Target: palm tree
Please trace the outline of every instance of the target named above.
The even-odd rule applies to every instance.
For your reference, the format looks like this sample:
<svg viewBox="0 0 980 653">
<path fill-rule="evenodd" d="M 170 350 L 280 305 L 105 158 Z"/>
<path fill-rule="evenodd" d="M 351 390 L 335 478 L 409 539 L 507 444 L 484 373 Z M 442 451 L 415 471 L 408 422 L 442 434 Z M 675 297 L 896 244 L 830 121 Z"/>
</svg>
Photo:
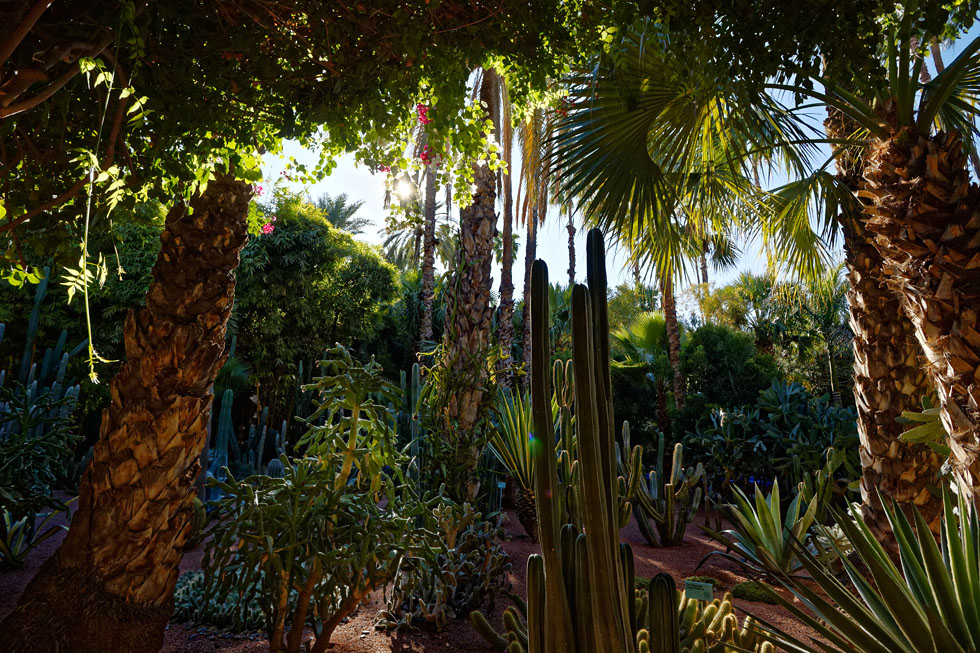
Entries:
<svg viewBox="0 0 980 653">
<path fill-rule="evenodd" d="M 630 90 L 618 96 L 602 85 L 579 87 L 583 110 L 571 112 L 572 136 L 560 147 L 575 164 L 564 184 L 589 196 L 595 221 L 632 238 L 659 245 L 659 258 L 676 258 L 680 245 L 673 219 L 680 195 L 691 197 L 692 181 L 697 187 L 693 199 L 703 218 L 722 230 L 730 223 L 761 235 L 767 252 L 775 255 L 771 263 L 788 262 L 801 277 L 814 277 L 822 267 L 824 255 L 819 235 L 811 229 L 810 214 L 818 209 L 826 235 L 831 225 L 856 212 L 849 189 L 826 170 L 833 157 L 814 171 L 809 160 L 821 139 L 770 94 L 730 94 L 726 87 L 693 77 L 690 85 L 676 83 L 676 78 L 655 83 L 665 62 L 657 55 L 654 38 L 647 38 L 644 50 L 635 36 L 627 44 L 630 54 L 616 71 L 617 86 Z M 868 251 L 844 222 L 845 249 L 848 253 L 852 285 L 851 305 L 857 378 L 855 389 L 863 448 L 874 455 L 863 456 L 866 480 L 877 476 L 883 493 L 903 503 L 933 503 L 924 487 L 935 480 L 935 457 L 924 457 L 921 444 L 909 450 L 897 441 L 902 429 L 893 421 L 922 391 L 921 375 L 915 376 L 915 360 L 901 336 L 902 326 L 888 325 L 899 315 L 889 309 L 885 290 L 874 283 L 882 275 L 879 257 Z M 763 197 L 755 180 L 760 158 L 781 163 L 799 178 Z M 733 193 L 730 205 L 746 207 L 741 215 L 718 211 L 718 199 Z M 576 155 L 599 141 L 605 147 L 586 156 Z M 847 130 L 844 145 L 852 146 L 854 130 Z M 866 504 L 876 501 L 874 491 L 865 493 Z M 846 152 L 839 134 L 835 147 Z M 775 199 L 766 207 L 754 200 Z M 651 152 L 646 149 L 647 142 L 657 147 Z"/>
<path fill-rule="evenodd" d="M 323 213 L 324 217 L 331 225 L 354 235 L 362 234 L 365 228 L 371 225 L 372 221 L 368 218 L 354 215 L 365 203 L 361 200 L 350 202 L 346 193 L 334 196 L 324 193 L 316 200 L 315 204 Z"/>
<path fill-rule="evenodd" d="M 513 274 L 514 222 L 512 190 L 512 153 L 514 136 L 512 109 L 506 80 L 501 76 L 498 87 L 499 97 L 496 103 L 495 128 L 501 139 L 502 161 L 505 167 L 499 174 L 499 182 L 503 196 L 503 218 L 501 264 L 501 277 L 499 295 L 498 339 L 503 355 L 500 365 L 505 372 L 501 375 L 500 384 L 505 388 L 511 388 L 513 378 L 510 371 L 513 366 L 512 356 L 514 295 Z"/>
<path fill-rule="evenodd" d="M 525 263 L 523 317 L 523 358 L 525 365 L 524 384 L 530 380 L 530 366 L 534 364 L 531 358 L 531 337 L 530 302 L 526 300 L 530 295 L 531 268 L 536 257 L 537 229 L 544 221 L 547 211 L 549 195 L 549 172 L 546 163 L 550 155 L 552 144 L 551 134 L 553 119 L 543 107 L 536 107 L 518 127 L 518 134 L 522 159 L 521 176 L 518 191 L 520 215 L 527 228 L 527 242 L 525 248 Z M 519 199 L 523 190 L 523 200 Z"/>
<path fill-rule="evenodd" d="M 474 191 L 471 204 L 460 211 L 460 231 L 458 248 L 447 295 L 447 314 L 442 349 L 442 361 L 446 396 L 444 423 L 446 440 L 452 443 L 453 460 L 447 462 L 446 466 L 450 471 L 449 490 L 457 500 L 472 500 L 480 489 L 475 474 L 481 449 L 478 445 L 477 430 L 483 416 L 488 376 L 486 361 L 491 350 L 491 327 L 493 308 L 491 301 L 493 249 L 496 232 L 496 176 L 486 161 L 474 163 Z M 490 118 L 499 93 L 500 77 L 493 69 L 483 69 L 478 85 L 478 98 Z M 485 134 L 488 142 L 493 134 Z"/>
<path fill-rule="evenodd" d="M 667 399 L 673 380 L 673 369 L 668 355 L 669 345 L 667 334 L 667 321 L 663 312 L 649 312 L 639 316 L 626 328 L 615 331 L 612 335 L 612 339 L 622 353 L 622 360 L 615 361 L 613 365 L 621 368 L 640 372 L 646 380 L 652 383 L 657 394 L 659 428 L 666 433 L 670 433 L 670 422 Z"/>
<path fill-rule="evenodd" d="M 210 390 L 226 358 L 225 327 L 232 307 L 239 254 L 246 241 L 246 219 L 251 192 L 247 184 L 223 175 L 216 178 L 186 206 L 178 203 L 168 214 L 144 309 L 128 314 L 124 334 L 127 360 L 110 383 L 111 402 L 103 414 L 100 435 L 80 484 L 78 507 L 65 540 L 38 572 L 0 628 L 0 651 L 31 650 L 53 615 L 77 629 L 70 634 L 71 650 L 117 649 L 154 652 L 162 647 L 164 630 L 172 611 L 172 597 L 183 549 L 191 528 L 193 492 L 213 400 Z"/>
</svg>

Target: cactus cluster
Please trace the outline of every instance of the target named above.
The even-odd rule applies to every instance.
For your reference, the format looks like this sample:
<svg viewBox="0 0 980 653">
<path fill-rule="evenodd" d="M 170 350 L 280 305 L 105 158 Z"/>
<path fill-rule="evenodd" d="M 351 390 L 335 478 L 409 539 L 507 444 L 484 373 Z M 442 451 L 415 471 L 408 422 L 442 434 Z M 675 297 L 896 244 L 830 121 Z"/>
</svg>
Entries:
<svg viewBox="0 0 980 653">
<path fill-rule="evenodd" d="M 723 616 L 716 628 L 714 618 L 721 607 L 709 608 L 689 625 L 678 617 L 679 600 L 673 580 L 664 574 L 651 581 L 650 590 L 636 590 L 632 549 L 619 541 L 619 530 L 631 512 L 627 499 L 638 491 L 641 451 L 633 449 L 627 469 L 618 474 L 611 393 L 603 236 L 598 230 L 590 231 L 587 242 L 588 286 L 578 285 L 572 289 L 572 337 L 574 380 L 575 436 L 572 444 L 570 412 L 562 408 L 558 424 L 562 437 L 567 441 L 560 465 L 555 456 L 554 402 L 551 384 L 554 372 L 541 362 L 532 366 L 531 390 L 534 433 L 532 449 L 535 467 L 534 479 L 542 555 L 531 555 L 527 562 L 527 599 L 504 611 L 506 635 L 497 634 L 481 612 L 471 612 L 470 622 L 496 649 L 516 653 L 635 653 L 652 650 L 680 653 L 682 624 L 693 635 L 695 626 L 714 633 L 727 620 Z M 531 341 L 533 361 L 548 361 L 550 356 L 547 266 L 536 260 L 531 273 Z M 709 650 L 705 638 L 694 637 L 690 650 Z M 714 614 L 709 621 L 706 616 L 711 609 Z"/>
<path fill-rule="evenodd" d="M 269 410 L 267 406 L 262 411 L 258 424 L 250 425 L 247 439 L 240 447 L 232 419 L 233 391 L 228 388 L 221 399 L 218 417 L 209 449 L 208 475 L 219 480 L 226 480 L 227 476 L 224 470 L 229 468 L 238 478 L 262 473 L 274 477 L 281 478 L 285 470 L 280 458 L 285 454 L 286 444 L 287 422 L 283 421 L 279 429 L 270 428 L 267 423 Z M 274 455 L 266 456 L 267 443 L 271 443 Z M 215 499 L 211 492 L 215 488 L 210 488 L 208 499 Z"/>
<path fill-rule="evenodd" d="M 703 466 L 699 463 L 693 468 L 683 468 L 683 446 L 680 442 L 674 445 L 670 471 L 665 469 L 665 438 L 662 432 L 659 436 L 655 467 L 640 482 L 629 484 L 637 490 L 629 495 L 640 531 L 649 544 L 656 547 L 667 547 L 681 545 L 688 522 L 694 517 L 702 501 L 703 491 L 699 484 L 704 476 Z M 629 424 L 625 423 L 623 430 L 623 451 L 630 451 L 630 442 Z M 620 470 L 631 461 L 623 461 L 620 454 Z"/>
<path fill-rule="evenodd" d="M 48 525 L 55 513 L 67 510 L 66 504 L 52 494 L 55 487 L 76 471 L 73 449 L 79 439 L 71 423 L 71 414 L 78 402 L 79 385 L 65 379 L 69 359 L 85 346 L 84 342 L 70 352 L 66 352 L 67 331 L 62 331 L 55 346 L 46 349 L 39 361 L 34 358 L 42 302 L 46 294 L 51 271 L 47 268 L 36 289 L 33 309 L 27 325 L 24 350 L 17 375 L 8 377 L 6 370 L 0 370 L 0 568 L 19 566 L 32 548 L 62 527 Z M 6 327 L 0 323 L 0 344 Z"/>
</svg>

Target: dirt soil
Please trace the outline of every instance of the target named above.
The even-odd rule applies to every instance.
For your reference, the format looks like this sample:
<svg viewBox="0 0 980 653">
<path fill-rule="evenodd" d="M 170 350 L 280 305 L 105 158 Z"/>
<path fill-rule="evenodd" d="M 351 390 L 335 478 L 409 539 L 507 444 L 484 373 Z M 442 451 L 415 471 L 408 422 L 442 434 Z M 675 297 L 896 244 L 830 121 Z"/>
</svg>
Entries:
<svg viewBox="0 0 980 653">
<path fill-rule="evenodd" d="M 383 595 L 378 591 L 371 595 L 348 620 L 335 631 L 331 650 L 336 653 L 369 653 L 442 651 L 482 653 L 493 651 L 465 620 L 450 622 L 443 632 L 412 631 L 386 632 L 375 630 L 373 626 L 375 616 L 383 607 Z M 698 564 L 707 553 L 722 548 L 710 540 L 693 524 L 687 530 L 683 546 L 657 550 L 647 544 L 632 520 L 620 536 L 633 547 L 636 575 L 647 578 L 661 572 L 672 574 L 680 587 L 684 578 L 695 574 L 711 576 L 722 582 L 716 593 L 718 597 L 746 578 L 737 564 L 715 555 L 696 571 Z M 267 641 L 260 633 L 249 636 L 218 633 L 194 626 L 173 623 L 168 626 L 163 651 L 167 653 L 200 652 L 256 653 L 270 650 Z M 47 540 L 31 553 L 22 568 L 0 574 L 0 620 L 13 608 L 22 591 L 46 558 L 54 552 L 64 536 L 60 534 Z M 525 561 L 531 553 L 540 552 L 539 545 L 529 542 L 514 514 L 509 511 L 505 525 L 508 538 L 503 545 L 512 559 L 513 568 L 510 578 L 516 592 L 525 594 Z M 745 613 L 750 613 L 777 625 L 799 638 L 806 638 L 811 634 L 780 607 L 736 600 L 736 607 Z M 183 555 L 181 571 L 200 569 L 202 546 Z M 502 629 L 502 613 L 509 603 L 506 599 L 497 603 L 490 621 Z"/>
</svg>

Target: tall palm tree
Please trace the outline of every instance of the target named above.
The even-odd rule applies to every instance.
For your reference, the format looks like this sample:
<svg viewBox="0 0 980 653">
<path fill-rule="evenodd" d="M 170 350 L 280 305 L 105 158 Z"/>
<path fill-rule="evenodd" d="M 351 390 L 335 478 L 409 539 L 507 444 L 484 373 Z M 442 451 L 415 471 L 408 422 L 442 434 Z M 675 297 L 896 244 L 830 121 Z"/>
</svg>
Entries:
<svg viewBox="0 0 980 653">
<path fill-rule="evenodd" d="M 29 584 L 14 611 L 0 624 L 0 651 L 35 650 L 40 632 L 50 649 L 81 651 L 111 650 L 159 651 L 172 609 L 172 596 L 183 548 L 191 529 L 194 489 L 212 401 L 211 388 L 225 360 L 225 329 L 232 307 L 239 254 L 246 241 L 246 217 L 251 194 L 248 186 L 230 176 L 218 176 L 186 206 L 179 204 L 169 211 L 144 308 L 127 316 L 124 335 L 127 360 L 110 383 L 111 402 L 103 413 L 100 435 L 80 484 L 78 507 L 65 540 Z M 54 615 L 57 628 L 48 632 Z"/>
<path fill-rule="evenodd" d="M 521 150 L 521 176 L 518 191 L 521 219 L 527 226 L 527 242 L 525 246 L 525 263 L 523 319 L 523 357 L 525 365 L 524 383 L 530 380 L 530 366 L 535 363 L 531 358 L 531 334 L 530 302 L 526 300 L 530 295 L 531 268 L 536 256 L 538 227 L 544 222 L 548 207 L 550 175 L 546 163 L 550 155 L 552 144 L 551 134 L 553 123 L 552 115 L 542 107 L 536 107 L 518 127 L 518 138 Z M 523 189 L 523 200 L 519 199 Z"/>
<path fill-rule="evenodd" d="M 362 234 L 365 228 L 371 225 L 372 221 L 368 218 L 355 215 L 359 209 L 363 206 L 364 202 L 360 200 L 351 202 L 347 194 L 343 193 L 335 196 L 324 193 L 315 202 L 316 206 L 322 211 L 325 218 L 331 225 L 354 235 Z"/>
<path fill-rule="evenodd" d="M 423 288 L 422 292 L 423 308 L 419 339 L 423 342 L 433 342 L 433 304 L 435 293 L 435 276 L 436 234 L 436 212 L 437 208 L 436 195 L 438 188 L 435 163 L 431 163 L 426 166 L 425 175 L 425 190 L 423 212 L 422 258 L 421 265 Z"/>
<path fill-rule="evenodd" d="M 495 127 L 501 141 L 502 161 L 505 167 L 498 175 L 499 183 L 503 197 L 503 212 L 501 266 L 501 277 L 499 295 L 498 339 L 503 355 L 500 365 L 505 371 L 501 376 L 500 382 L 503 388 L 511 387 L 513 379 L 510 371 L 512 367 L 514 291 L 513 277 L 514 217 L 513 211 L 512 156 L 514 135 L 512 109 L 506 80 L 501 76 L 498 86 L 499 97 L 495 105 Z"/>
<path fill-rule="evenodd" d="M 920 31 L 921 5 L 911 2 L 889 27 L 886 51 L 882 53 L 880 81 L 864 88 L 859 94 L 832 79 L 819 79 L 824 92 L 808 89 L 800 92 L 827 105 L 832 131 L 850 133 L 847 143 L 836 143 L 835 158 L 840 162 L 840 150 L 849 151 L 854 161 L 838 179 L 843 188 L 854 191 L 862 201 L 863 215 L 843 225 L 852 280 L 874 299 L 873 285 L 879 285 L 880 315 L 864 314 L 869 328 L 855 327 L 855 350 L 872 328 L 895 318 L 893 307 L 883 296 L 890 291 L 899 294 L 899 308 L 910 321 L 915 339 L 925 357 L 927 373 L 939 396 L 942 420 L 948 433 L 955 476 L 963 487 L 980 490 L 980 338 L 973 306 L 980 302 L 980 221 L 975 219 L 980 193 L 970 185 L 966 159 L 973 146 L 962 139 L 973 134 L 980 89 L 975 82 L 980 71 L 980 38 L 967 43 L 956 60 L 932 76 L 920 74 L 927 63 L 916 43 L 929 43 L 934 35 Z M 914 381 L 919 358 L 900 345 L 892 352 L 879 352 L 894 362 L 905 361 L 895 370 L 904 372 L 900 381 Z M 938 526 L 939 501 L 931 500 L 932 526 Z M 907 335 L 895 329 L 889 335 L 897 344 Z M 908 477 L 921 471 L 911 466 L 901 471 Z M 860 356 L 856 375 L 862 375 Z M 808 179 L 824 174 L 818 169 Z M 883 385 L 878 377 L 870 381 Z"/>
<path fill-rule="evenodd" d="M 447 395 L 445 403 L 445 437 L 451 444 L 453 459 L 446 464 L 454 478 L 449 479 L 449 490 L 457 500 L 473 500 L 480 488 L 475 474 L 481 449 L 478 445 L 478 428 L 484 415 L 488 373 L 486 362 L 492 346 L 491 331 L 493 308 L 491 301 L 493 250 L 496 234 L 496 175 L 485 160 L 474 164 L 474 191 L 471 204 L 460 210 L 459 245 L 447 292 L 447 314 L 442 348 L 444 384 Z M 479 80 L 477 98 L 483 105 L 488 117 L 492 116 L 499 93 L 500 77 L 493 69 L 483 69 Z M 485 135 L 488 141 L 494 136 L 489 133 Z"/>
<path fill-rule="evenodd" d="M 659 74 L 663 66 L 650 37 L 644 50 L 634 36 L 627 44 L 626 66 L 616 69 L 617 84 L 631 88 L 625 103 L 600 85 L 594 91 L 583 84 L 582 101 L 591 122 L 574 112 L 568 118 L 580 126 L 562 147 L 580 167 L 565 183 L 591 195 L 596 221 L 635 238 L 640 233 L 646 242 L 659 244 L 662 258 L 672 255 L 672 221 L 680 192 L 689 190 L 690 182 L 675 179 L 680 172 L 700 186 L 693 198 L 697 206 L 712 209 L 701 214 L 722 229 L 729 222 L 759 234 L 773 264 L 789 262 L 798 275 L 813 277 L 822 268 L 824 256 L 820 235 L 811 228 L 811 213 L 817 211 L 826 234 L 838 220 L 854 223 L 855 207 L 849 188 L 825 169 L 835 158 L 814 169 L 811 160 L 822 137 L 796 118 L 791 111 L 767 93 L 736 95 L 704 79 L 688 86 Z M 932 503 L 925 487 L 935 479 L 935 458 L 896 443 L 902 429 L 893 421 L 922 390 L 921 375 L 915 375 L 915 358 L 894 322 L 899 315 L 890 310 L 886 291 L 874 282 L 882 273 L 874 248 L 869 251 L 846 225 L 843 231 L 852 281 L 851 307 L 857 381 L 855 387 L 862 441 L 865 481 L 877 476 L 882 492 L 906 505 Z M 796 179 L 766 195 L 760 194 L 757 171 L 761 160 L 784 165 Z M 736 196 L 730 204 L 746 207 L 742 218 L 716 211 L 715 199 L 730 191 Z M 838 153 L 853 146 L 855 129 L 847 129 L 832 141 Z M 605 149 L 589 157 L 575 157 L 577 150 L 597 141 L 605 143 Z M 878 501 L 873 490 L 864 496 L 868 505 Z M 620 183 L 590 182 L 589 178 Z"/>
</svg>

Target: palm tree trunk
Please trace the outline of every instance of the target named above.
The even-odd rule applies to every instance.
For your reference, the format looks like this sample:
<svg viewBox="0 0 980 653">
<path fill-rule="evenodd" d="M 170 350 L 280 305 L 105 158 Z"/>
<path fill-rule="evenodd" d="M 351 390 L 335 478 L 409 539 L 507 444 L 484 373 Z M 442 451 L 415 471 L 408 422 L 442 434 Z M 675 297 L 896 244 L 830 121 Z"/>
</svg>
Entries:
<svg viewBox="0 0 980 653">
<path fill-rule="evenodd" d="M 514 309 L 513 258 L 513 212 L 512 185 L 510 171 L 510 144 L 505 142 L 505 157 L 508 169 L 502 180 L 503 204 L 502 264 L 500 290 L 500 308 L 498 332 L 499 343 L 504 356 L 500 364 L 504 371 L 500 376 L 500 385 L 504 388 L 511 388 L 513 380 L 511 370 L 513 366 L 513 313 Z"/>
<path fill-rule="evenodd" d="M 569 287 L 575 286 L 575 269 L 576 265 L 575 246 L 574 240 L 576 232 L 572 211 L 569 210 L 566 228 L 568 235 L 568 245 L 569 265 L 568 269 L 569 281 Z"/>
<path fill-rule="evenodd" d="M 0 651 L 159 651 L 172 609 L 172 596 L 183 548 L 190 529 L 194 488 L 212 400 L 209 390 L 225 358 L 225 326 L 232 307 L 239 253 L 246 240 L 246 215 L 251 193 L 246 184 L 221 175 L 191 201 L 191 211 L 178 205 L 169 212 L 144 309 L 128 314 L 124 334 L 127 361 L 110 383 L 111 404 L 104 410 L 100 436 L 80 486 L 79 507 L 65 541 L 31 581 L 16 608 L 0 626 Z"/>
<path fill-rule="evenodd" d="M 861 491 L 863 516 L 877 539 L 890 551 L 897 551 L 897 544 L 880 500 L 896 501 L 908 514 L 915 505 L 935 530 L 942 510 L 942 500 L 928 489 L 936 485 L 943 460 L 926 445 L 906 442 L 900 438 L 906 427 L 896 421 L 905 410 L 918 410 L 921 397 L 932 393 L 932 387 L 921 363 L 922 351 L 916 340 L 913 326 L 903 311 L 900 297 L 888 287 L 881 259 L 872 242 L 873 237 L 858 220 L 842 215 L 838 219 L 842 229 L 849 287 L 847 295 L 850 327 L 852 331 L 854 393 L 862 466 Z M 836 161 L 839 179 L 853 192 L 863 185 L 861 174 L 864 163 L 860 150 L 849 148 L 839 151 Z M 846 139 L 857 130 L 853 121 L 840 111 L 830 109 L 824 125 L 829 138 Z"/>
<path fill-rule="evenodd" d="M 867 228 L 875 234 L 875 244 L 890 271 L 889 285 L 901 294 L 903 307 L 915 327 L 915 335 L 926 357 L 927 369 L 938 393 L 942 420 L 949 435 L 954 473 L 962 488 L 976 492 L 980 485 L 980 334 L 977 319 L 980 303 L 980 190 L 970 187 L 965 151 L 958 133 L 952 132 L 925 138 L 910 126 L 897 130 L 891 138 L 874 143 L 864 168 Z"/>
<path fill-rule="evenodd" d="M 683 410 L 685 401 L 685 381 L 681 370 L 680 357 L 680 332 L 677 318 L 675 298 L 673 292 L 672 281 L 669 277 L 660 281 L 661 288 L 662 302 L 668 341 L 668 355 L 673 373 L 673 385 L 675 404 L 678 410 Z"/>
<path fill-rule="evenodd" d="M 931 392 L 931 385 L 920 362 L 921 350 L 916 340 L 913 327 L 902 309 L 900 298 L 886 286 L 879 255 L 867 238 L 845 228 L 845 253 L 850 284 L 848 300 L 854 359 L 854 390 L 862 467 L 861 492 L 863 501 L 862 512 L 875 537 L 892 550 L 896 544 L 880 498 L 895 501 L 907 511 L 914 504 L 933 528 L 938 527 L 943 501 L 928 489 L 936 484 L 943 460 L 926 445 L 906 442 L 900 438 L 906 427 L 896 421 L 903 411 L 918 409 L 921 396 Z"/>
<path fill-rule="evenodd" d="M 422 259 L 422 300 L 423 308 L 420 326 L 420 341 L 424 343 L 433 341 L 433 310 L 435 279 L 435 253 L 436 239 L 435 235 L 436 219 L 436 194 L 437 190 L 435 164 L 430 164 L 426 171 Z"/>
<path fill-rule="evenodd" d="M 538 215 L 536 207 L 532 207 L 530 218 L 527 222 L 527 241 L 525 249 L 525 261 L 524 294 L 522 317 L 523 328 L 522 343 L 524 366 L 523 386 L 526 391 L 530 380 L 531 367 L 533 363 L 531 353 L 531 323 L 530 300 L 531 269 L 536 256 L 536 242 Z"/>
<path fill-rule="evenodd" d="M 445 436 L 452 444 L 454 460 L 448 463 L 450 492 L 453 498 L 462 501 L 473 501 L 479 488 L 476 472 L 480 452 L 477 429 L 484 412 L 484 398 L 487 381 L 487 358 L 491 345 L 491 326 L 493 311 L 491 303 L 493 248 L 496 235 L 496 175 L 484 161 L 474 166 L 474 180 L 475 190 L 472 203 L 460 212 L 460 241 L 447 304 L 446 328 L 444 338 L 445 389 L 447 393 Z M 485 70 L 481 85 L 480 98 L 487 108 L 493 103 L 494 85 L 493 72 Z"/>
</svg>

